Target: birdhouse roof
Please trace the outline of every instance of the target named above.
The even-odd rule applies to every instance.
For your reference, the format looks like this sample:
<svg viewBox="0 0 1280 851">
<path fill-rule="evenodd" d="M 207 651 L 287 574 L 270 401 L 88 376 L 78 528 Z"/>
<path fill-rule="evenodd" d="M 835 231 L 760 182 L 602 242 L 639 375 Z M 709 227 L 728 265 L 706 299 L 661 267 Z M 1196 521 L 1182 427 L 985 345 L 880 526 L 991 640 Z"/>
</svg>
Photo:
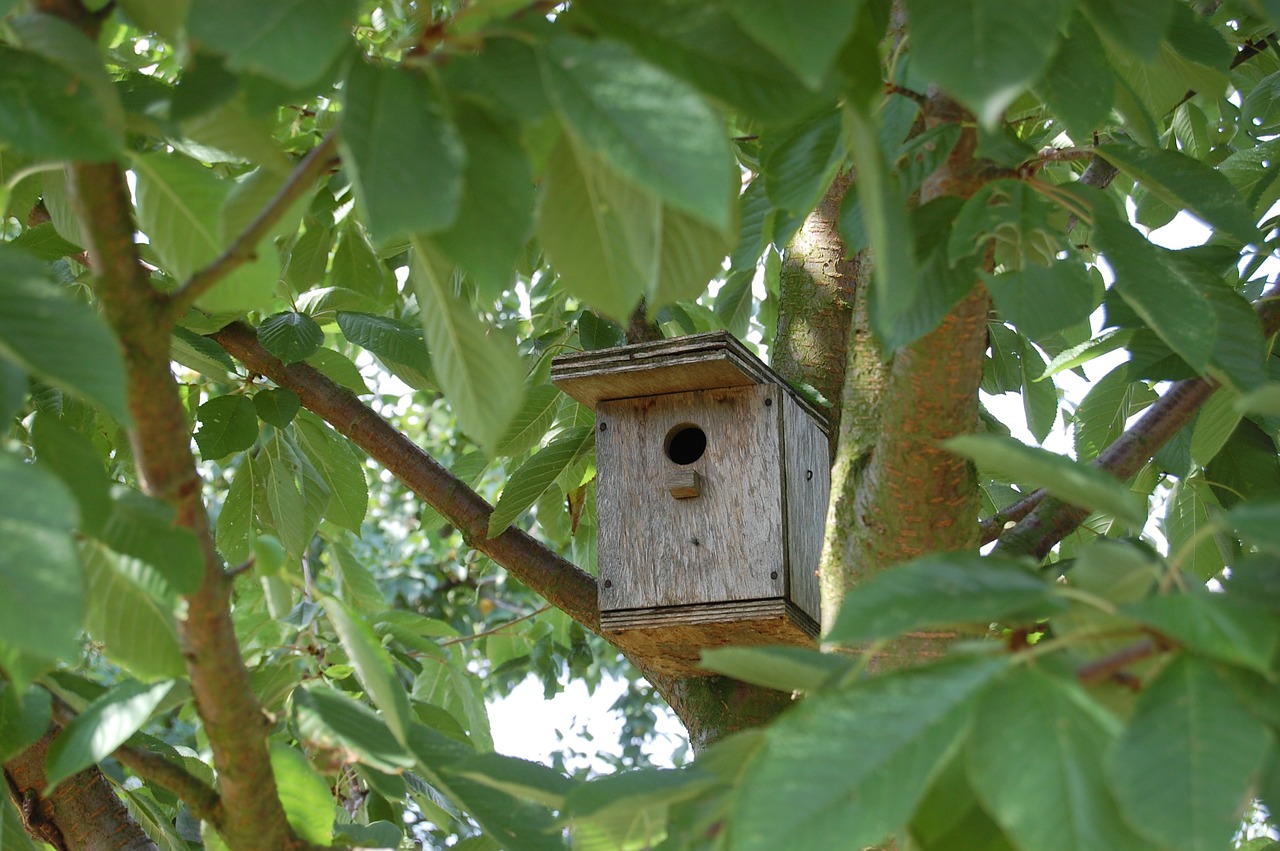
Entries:
<svg viewBox="0 0 1280 851">
<path fill-rule="evenodd" d="M 795 392 L 788 382 L 765 364 L 732 335 L 724 330 L 663 340 L 556 356 L 552 362 L 551 380 L 567 394 L 593 410 L 603 401 L 764 384 L 781 386 L 826 429 L 826 415 L 809 400 Z"/>
</svg>

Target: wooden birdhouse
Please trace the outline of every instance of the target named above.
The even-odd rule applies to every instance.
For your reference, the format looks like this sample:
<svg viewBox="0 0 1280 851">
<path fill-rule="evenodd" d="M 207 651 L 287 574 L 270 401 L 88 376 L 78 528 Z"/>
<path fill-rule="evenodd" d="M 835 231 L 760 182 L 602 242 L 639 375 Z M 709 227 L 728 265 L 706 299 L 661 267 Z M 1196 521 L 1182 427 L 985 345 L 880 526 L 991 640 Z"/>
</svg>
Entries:
<svg viewBox="0 0 1280 851">
<path fill-rule="evenodd" d="M 599 597 L 602 630 L 622 648 L 638 654 L 660 672 L 675 675 L 707 674 L 696 666 L 703 647 L 771 643 L 812 644 L 819 630 L 819 591 L 817 574 L 830 485 L 828 437 L 824 415 L 732 336 L 719 332 L 556 357 L 552 367 L 552 382 L 596 413 L 599 551 Z"/>
</svg>

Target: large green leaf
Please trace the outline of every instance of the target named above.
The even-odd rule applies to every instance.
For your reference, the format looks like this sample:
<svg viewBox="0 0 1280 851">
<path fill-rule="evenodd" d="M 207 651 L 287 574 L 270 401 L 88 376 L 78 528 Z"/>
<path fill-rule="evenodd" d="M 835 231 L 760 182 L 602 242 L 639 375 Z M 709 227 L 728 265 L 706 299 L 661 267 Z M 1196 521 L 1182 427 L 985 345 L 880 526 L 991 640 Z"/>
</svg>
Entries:
<svg viewBox="0 0 1280 851">
<path fill-rule="evenodd" d="M 174 686 L 173 681 L 161 681 L 151 686 L 130 679 L 115 685 L 90 704 L 55 737 L 49 747 L 46 768 L 46 778 L 51 788 L 68 777 L 103 759 L 138 731 Z"/>
<path fill-rule="evenodd" d="M 396 236 L 441 230 L 453 223 L 458 213 L 466 151 L 433 83 L 423 74 L 406 68 L 381 68 L 359 61 L 353 63 L 344 86 L 344 114 L 340 143 L 344 165 L 351 171 L 356 195 L 364 211 L 369 231 L 375 243 L 384 243 Z"/>
<path fill-rule="evenodd" d="M 418 298 L 421 319 L 437 376 L 461 427 L 483 447 L 492 450 L 506 431 L 522 402 L 525 369 L 513 343 L 499 332 L 487 329 L 467 304 L 448 289 L 447 282 L 441 279 L 425 244 L 414 239 L 415 260 L 410 279 Z"/>
<path fill-rule="evenodd" d="M 286 550 L 292 558 L 301 558 L 313 536 L 329 500 L 329 490 L 310 463 L 282 433 L 277 432 L 254 460 L 256 480 L 261 469 L 263 485 L 260 492 L 264 498 L 267 515 Z M 259 515 L 264 516 L 263 507 L 258 506 Z"/>
<path fill-rule="evenodd" d="M 779 208 L 797 216 L 803 216 L 819 202 L 838 169 L 844 164 L 846 152 L 842 134 L 842 115 L 840 110 L 832 109 L 774 132 L 764 134 L 761 140 L 761 175 L 770 201 Z"/>
<path fill-rule="evenodd" d="M 147 681 L 185 676 L 186 668 L 181 653 L 174 613 L 177 600 L 171 587 L 156 570 L 140 560 L 119 556 L 91 541 L 82 547 L 87 588 L 88 607 L 84 628 L 102 646 L 105 657 L 138 678 Z"/>
<path fill-rule="evenodd" d="M 714 778 L 693 768 L 681 770 L 647 768 L 610 775 L 580 786 L 570 793 L 565 806 L 576 848 L 628 848 L 649 846 L 664 833 L 667 812 L 670 805 L 691 797 L 715 784 Z"/>
<path fill-rule="evenodd" d="M 1214 664 L 1188 655 L 1176 656 L 1140 694 L 1135 712 L 1110 757 L 1109 772 L 1112 787 L 1131 825 L 1146 836 L 1176 851 L 1216 851 L 1227 846 L 1239 826 L 1240 814 L 1248 802 L 1251 777 L 1260 764 L 1272 737 L 1265 726 L 1246 710 Z"/>
<path fill-rule="evenodd" d="M 1245 244 L 1256 243 L 1260 237 L 1252 214 L 1225 176 L 1209 166 L 1178 151 L 1112 144 L 1100 146 L 1097 152 L 1121 171 L 1175 208 L 1188 210 L 1220 232 Z"/>
<path fill-rule="evenodd" d="M 130 422 L 126 404 L 124 364 L 116 338 L 94 311 L 69 297 L 68 293 L 51 282 L 42 264 L 21 252 L 0 245 L 0 356 L 54 385 L 100 405 L 123 426 Z"/>
<path fill-rule="evenodd" d="M 0 63 L 6 70 L 0 81 L 0 142 L 29 157 L 44 160 L 72 160 L 86 162 L 110 161 L 121 151 L 122 125 L 112 121 L 112 106 L 74 69 L 36 54 L 0 45 Z M 85 41 L 92 55 L 96 55 L 92 42 Z"/>
<path fill-rule="evenodd" d="M 85 609 L 85 583 L 72 533 L 78 524 L 78 511 L 73 495 L 61 481 L 39 466 L 28 464 L 8 452 L 0 453 L 0 642 L 46 658 L 76 659 L 79 655 L 78 637 Z"/>
<path fill-rule="evenodd" d="M 766 743 L 735 790 L 728 830 L 736 849 L 811 848 L 859 848 L 877 843 L 905 825 L 932 778 L 959 745 L 967 728 L 975 695 L 1004 667 L 1004 661 L 987 659 L 916 669 L 873 679 L 844 691 L 812 696 L 779 718 L 765 730 Z"/>
<path fill-rule="evenodd" d="M 1036 620 L 1065 606 L 1054 594 L 1053 585 L 1015 561 L 966 553 L 928 555 L 882 572 L 852 588 L 826 638 L 838 642 L 860 642 L 889 637 L 924 628 L 962 624 L 985 624 L 1010 619 L 1017 621 Z"/>
<path fill-rule="evenodd" d="M 662 201 L 727 234 L 732 224 L 735 195 L 740 182 L 722 120 L 687 83 L 642 60 L 616 42 L 558 38 L 550 44 L 543 68 L 546 84 L 567 127 L 575 140 L 627 179 L 654 192 Z"/>
<path fill-rule="evenodd" d="M 283 363 L 287 364 L 303 360 L 315 353 L 324 342 L 324 333 L 315 320 L 305 314 L 292 311 L 275 314 L 263 320 L 258 329 L 258 338 L 265 349 L 275 356 Z"/>
<path fill-rule="evenodd" d="M 326 519 L 359 535 L 368 508 L 369 498 L 368 486 L 361 458 L 351 444 L 308 412 L 297 419 L 296 436 L 299 445 L 306 453 L 330 491 L 330 498 L 325 514 Z"/>
<path fill-rule="evenodd" d="M 982 278 L 1002 317 L 1029 338 L 1037 339 L 1085 321 L 1097 306 L 1099 296 L 1089 272 L 1076 258 L 1070 257 L 1047 266 L 1030 264 L 1019 270 L 1008 271 L 997 275 L 982 272 Z"/>
<path fill-rule="evenodd" d="M 48 729 L 51 718 L 51 697 L 49 692 L 41 686 L 31 685 L 22 690 L 10 681 L 0 682 L 0 760 L 7 762 L 38 741 Z"/>
<path fill-rule="evenodd" d="M 1065 0 L 909 0 L 907 8 L 911 23 L 912 70 L 955 95 L 986 127 L 994 127 L 1006 107 L 1028 86 L 1037 80 L 1049 63 L 1058 27 L 1071 7 Z"/>
<path fill-rule="evenodd" d="M 181 594 L 192 594 L 199 586 L 204 574 L 204 560 L 198 539 L 191 530 L 175 524 L 176 512 L 171 506 L 135 490 L 119 486 L 113 496 L 112 511 L 99 536 L 102 541 L 118 553 L 140 559 L 159 572 L 174 591 Z"/>
<path fill-rule="evenodd" d="M 421 325 L 406 323 L 393 318 L 377 316 L 360 312 L 338 311 L 337 322 L 347 340 L 373 353 L 391 372 L 411 386 L 420 389 L 430 388 L 431 363 Z"/>
<path fill-rule="evenodd" d="M 36 416 L 31 429 L 32 442 L 36 449 L 39 465 L 58 476 L 74 495 L 80 510 L 80 530 L 89 534 L 97 534 L 111 513 L 110 482 L 100 454 L 84 434 L 71 428 L 51 413 L 42 411 Z"/>
<path fill-rule="evenodd" d="M 1126 615 L 1151 627 L 1169 637 L 1193 653 L 1230 664 L 1252 669 L 1265 676 L 1272 672 L 1280 640 L 1280 625 L 1267 609 L 1236 596 L 1199 590 L 1194 586 L 1188 593 L 1153 597 L 1126 605 L 1123 611 Z"/>
<path fill-rule="evenodd" d="M 397 773 L 412 765 L 413 759 L 396 740 L 382 719 L 364 704 L 358 703 L 344 693 L 318 684 L 294 690 L 292 697 L 292 717 L 301 738 L 312 745 L 339 750 L 350 760 L 360 762 L 383 771 Z"/>
<path fill-rule="evenodd" d="M 335 815 L 335 806 L 328 782 L 318 774 L 304 754 L 295 748 L 280 742 L 273 742 L 270 747 L 270 765 L 276 781 L 277 792 L 289 823 L 301 840 L 319 845 L 327 845 L 332 840 Z"/>
<path fill-rule="evenodd" d="M 787 692 L 798 691 L 816 691 L 837 674 L 847 671 L 852 664 L 850 660 L 837 654 L 823 653 L 807 647 L 763 646 L 759 647 L 721 647 L 703 649 L 701 657 L 701 667 L 743 681 Z"/>
<path fill-rule="evenodd" d="M 187 22 L 189 37 L 203 48 L 225 54 L 228 68 L 235 71 L 250 71 L 292 87 L 300 87 L 316 81 L 350 41 L 350 28 L 356 17 L 356 0 L 190 0 L 192 6 Z"/>
<path fill-rule="evenodd" d="M 1158 395 L 1145 384 L 1131 380 L 1129 364 L 1122 364 L 1094 383 L 1077 407 L 1074 418 L 1074 447 L 1077 460 L 1092 461 L 1124 432 L 1128 419 L 1155 401 Z"/>
<path fill-rule="evenodd" d="M 216 172 L 178 154 L 136 154 L 130 162 L 135 174 L 139 222 L 166 271 L 178 281 L 183 281 L 221 254 L 225 247 L 221 232 L 222 209 L 233 183 L 218 178 Z M 273 250 L 265 245 L 257 251 L 255 259 L 235 269 L 198 299 L 199 306 L 212 313 L 234 313 L 259 308 L 271 299 L 278 276 L 277 261 Z"/>
<path fill-rule="evenodd" d="M 336 598 L 326 597 L 323 601 L 329 618 L 361 683 L 379 709 L 393 734 L 402 744 L 407 743 L 409 726 L 413 722 L 407 695 L 397 676 L 390 656 L 382 646 L 372 628 L 344 603 Z"/>
<path fill-rule="evenodd" d="M 1072 680 L 1029 664 L 1013 669 L 984 692 L 974 715 L 975 721 L 966 746 L 967 772 L 979 799 L 1019 847 L 1041 851 L 1136 851 L 1147 847 L 1126 824 L 1105 781 L 1105 756 L 1118 732 L 1119 724 Z"/>
<path fill-rule="evenodd" d="M 770 0 L 729 0 L 728 8 L 740 26 L 757 41 L 778 56 L 812 88 L 818 88 L 844 42 L 848 38 L 861 3 L 844 0 L 821 0 L 799 4 L 777 3 Z"/>
<path fill-rule="evenodd" d="M 215 460 L 248 448 L 257 440 L 259 429 L 256 411 L 252 401 L 245 395 L 216 396 L 200 406 L 197 412 L 199 427 L 194 436 L 202 457 L 208 460 Z"/>
<path fill-rule="evenodd" d="M 1066 37 L 1060 39 L 1052 60 L 1043 78 L 1036 86 L 1037 93 L 1041 94 L 1052 113 L 1061 119 L 1074 140 L 1082 143 L 1090 139 L 1092 132 L 1105 123 L 1110 113 L 1115 87 L 1115 73 L 1109 65 L 1104 48 L 1095 32 L 1083 18 L 1076 16 L 1071 20 Z"/>
<path fill-rule="evenodd" d="M 991 434 L 957 436 L 942 444 L 949 450 L 972 460 L 983 470 L 999 477 L 1043 488 L 1060 499 L 1090 510 L 1107 512 L 1128 523 L 1141 527 L 1147 513 L 1136 504 L 1132 494 L 1123 484 L 1101 470 L 1042 449 L 1027 446 L 1014 439 Z"/>
<path fill-rule="evenodd" d="M 540 497 L 566 469 L 595 446 L 595 431 L 592 426 L 572 428 L 558 436 L 521 465 L 509 478 L 490 517 L 489 536 L 494 537 L 500 534 Z"/>
<path fill-rule="evenodd" d="M 461 109 L 457 117 L 459 130 L 468 153 L 463 190 L 457 217 L 452 226 L 434 237 L 443 250 L 471 276 L 482 292 L 497 297 L 511 285 L 517 258 L 533 228 L 534 188 L 529 158 L 512 130 L 476 109 Z"/>
<path fill-rule="evenodd" d="M 1169 0 L 1128 0 L 1122 3 L 1115 3 L 1110 0 L 1081 0 L 1082 8 L 1094 26 L 1110 43 L 1148 62 L 1156 57 L 1165 34 L 1172 22 L 1175 4 Z"/>
<path fill-rule="evenodd" d="M 506 432 L 495 447 L 495 454 L 502 456 L 517 456 L 538 445 L 549 430 L 562 399 L 561 392 L 554 385 L 546 384 L 530 388 L 526 393 L 521 408 L 511 422 Z"/>
<path fill-rule="evenodd" d="M 239 565 L 248 559 L 250 551 L 250 536 L 252 528 L 255 480 L 253 465 L 246 460 L 236 470 L 226 497 L 218 514 L 216 529 L 216 539 L 218 550 L 230 565 Z"/>
</svg>

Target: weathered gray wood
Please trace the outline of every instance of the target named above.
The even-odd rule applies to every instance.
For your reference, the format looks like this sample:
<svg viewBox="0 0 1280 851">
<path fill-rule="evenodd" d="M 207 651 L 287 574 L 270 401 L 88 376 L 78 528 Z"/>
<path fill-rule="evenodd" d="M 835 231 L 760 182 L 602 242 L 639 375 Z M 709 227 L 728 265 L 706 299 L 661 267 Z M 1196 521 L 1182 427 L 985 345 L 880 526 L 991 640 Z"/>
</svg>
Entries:
<svg viewBox="0 0 1280 851">
<path fill-rule="evenodd" d="M 697 471 L 688 469 L 667 472 L 664 481 L 665 486 L 672 497 L 678 499 L 684 499 L 695 498 L 701 495 L 701 478 Z"/>
<path fill-rule="evenodd" d="M 658 672 L 671 676 L 704 676 L 713 674 L 699 666 L 701 650 L 725 646 L 751 646 L 763 644 L 782 644 L 814 647 L 818 631 L 817 622 L 787 600 L 775 599 L 602 613 L 602 630 L 619 648 L 645 661 Z"/>
<path fill-rule="evenodd" d="M 781 387 L 825 429 L 825 414 L 808 400 L 796 394 L 786 381 L 761 361 L 736 338 L 724 331 L 719 331 L 659 341 L 557 356 L 552 363 L 551 380 L 574 399 L 594 410 L 601 401 L 756 384 L 774 384 Z"/>
<path fill-rule="evenodd" d="M 782 504 L 781 388 L 770 384 L 602 402 L 597 409 L 597 445 L 600 590 L 601 611 L 724 602 L 785 596 L 786 578 Z M 672 432 L 692 424 L 706 434 L 706 451 L 692 464 L 678 465 L 668 458 L 664 446 Z M 696 499 L 673 499 L 665 484 L 665 474 L 684 468 L 699 473 L 702 494 Z"/>
<path fill-rule="evenodd" d="M 788 598 L 815 621 L 820 621 L 820 589 L 817 572 L 819 567 L 830 487 L 829 440 L 817 423 L 788 396 L 784 398 L 784 470 L 787 544 L 788 548 Z"/>
</svg>

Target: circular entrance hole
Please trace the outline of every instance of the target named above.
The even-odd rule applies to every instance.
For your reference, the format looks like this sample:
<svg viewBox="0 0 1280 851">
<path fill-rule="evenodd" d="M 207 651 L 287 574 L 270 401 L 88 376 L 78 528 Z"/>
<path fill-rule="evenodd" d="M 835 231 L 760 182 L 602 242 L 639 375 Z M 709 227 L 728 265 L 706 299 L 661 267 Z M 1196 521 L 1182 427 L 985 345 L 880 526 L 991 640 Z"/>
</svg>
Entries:
<svg viewBox="0 0 1280 851">
<path fill-rule="evenodd" d="M 664 451 L 668 458 L 673 462 L 679 465 L 687 465 L 695 462 L 703 456 L 707 443 L 705 432 L 698 426 L 687 423 L 675 426 L 668 434 L 664 443 Z"/>
</svg>

